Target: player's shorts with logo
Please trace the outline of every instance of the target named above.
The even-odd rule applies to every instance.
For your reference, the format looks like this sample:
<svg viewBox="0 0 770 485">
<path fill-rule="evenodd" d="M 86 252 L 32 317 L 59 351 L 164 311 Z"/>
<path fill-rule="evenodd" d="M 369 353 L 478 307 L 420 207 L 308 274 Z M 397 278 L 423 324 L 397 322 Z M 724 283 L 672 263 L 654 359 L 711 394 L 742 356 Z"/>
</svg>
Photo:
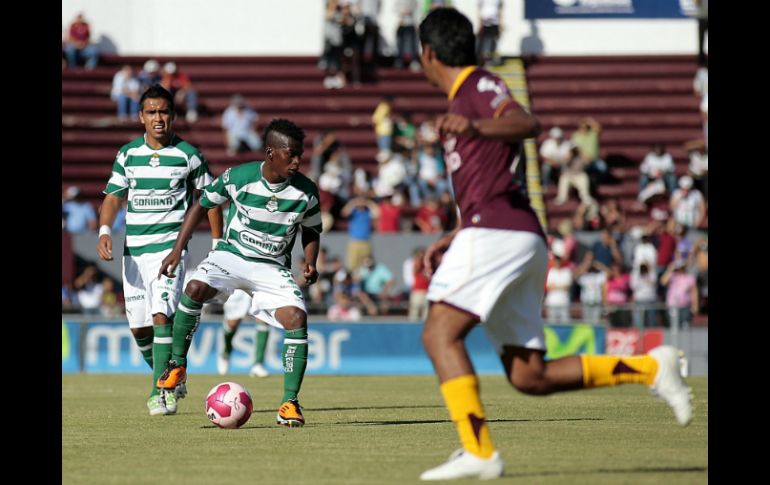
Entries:
<svg viewBox="0 0 770 485">
<path fill-rule="evenodd" d="M 152 315 L 159 312 L 171 318 L 175 311 L 180 300 L 184 281 L 185 271 L 189 257 L 187 251 L 183 251 L 183 257 L 175 271 L 176 277 L 170 278 L 162 276 L 158 280 L 158 273 L 164 258 L 170 253 L 171 249 L 155 253 L 146 253 L 135 256 L 123 255 L 123 281 L 126 313 L 130 328 L 138 328 L 152 326 Z"/>
<path fill-rule="evenodd" d="M 428 292 L 428 299 L 433 302 L 443 302 L 478 317 L 499 354 L 504 346 L 518 346 L 532 349 L 545 350 L 545 342 L 541 312 L 547 267 L 547 246 L 540 236 L 532 232 L 479 228 L 464 228 L 456 235 L 431 281 Z"/>
<path fill-rule="evenodd" d="M 238 288 L 253 296 L 248 314 L 278 328 L 284 328 L 275 318 L 275 310 L 287 306 L 294 306 L 306 312 L 304 298 L 300 289 L 294 279 L 290 270 L 276 264 L 248 261 L 232 253 L 226 251 L 214 250 L 200 263 L 191 278 L 204 282 L 221 293 L 229 296 Z"/>
</svg>

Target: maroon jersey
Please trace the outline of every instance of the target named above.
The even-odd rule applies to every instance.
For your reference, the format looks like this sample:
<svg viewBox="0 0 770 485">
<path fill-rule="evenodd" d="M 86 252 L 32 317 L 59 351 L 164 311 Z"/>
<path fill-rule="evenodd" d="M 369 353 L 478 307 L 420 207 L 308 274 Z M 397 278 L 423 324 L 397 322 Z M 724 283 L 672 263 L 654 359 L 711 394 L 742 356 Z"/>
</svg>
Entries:
<svg viewBox="0 0 770 485">
<path fill-rule="evenodd" d="M 538 220 L 523 190 L 524 181 L 515 179 L 511 172 L 511 165 L 519 158 L 520 144 L 478 137 L 462 137 L 450 135 L 443 139 L 446 167 L 450 174 L 456 200 L 461 215 L 462 227 L 476 227 L 528 231 L 544 236 Z M 478 119 L 498 118 L 510 109 L 521 109 L 513 99 L 504 81 L 486 70 L 468 67 L 460 73 L 449 95 L 450 104 L 449 112 L 462 115 L 471 120 Z"/>
</svg>

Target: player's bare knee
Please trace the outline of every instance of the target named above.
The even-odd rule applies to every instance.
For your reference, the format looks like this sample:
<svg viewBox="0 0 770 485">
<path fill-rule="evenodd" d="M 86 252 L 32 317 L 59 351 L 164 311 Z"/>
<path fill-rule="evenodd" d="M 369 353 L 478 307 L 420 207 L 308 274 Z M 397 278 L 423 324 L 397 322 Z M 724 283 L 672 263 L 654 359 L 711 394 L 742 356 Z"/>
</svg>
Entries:
<svg viewBox="0 0 770 485">
<path fill-rule="evenodd" d="M 187 285 L 185 289 L 185 294 L 194 301 L 203 302 L 207 300 L 207 294 L 213 289 L 207 284 L 201 281 L 195 280 L 190 280 Z"/>
</svg>

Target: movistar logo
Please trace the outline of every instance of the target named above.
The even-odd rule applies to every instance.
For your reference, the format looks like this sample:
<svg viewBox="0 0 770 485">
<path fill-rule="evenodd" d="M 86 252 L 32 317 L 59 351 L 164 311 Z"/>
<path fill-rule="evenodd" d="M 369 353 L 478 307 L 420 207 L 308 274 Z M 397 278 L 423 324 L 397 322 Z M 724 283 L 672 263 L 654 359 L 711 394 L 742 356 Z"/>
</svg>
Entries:
<svg viewBox="0 0 770 485">
<path fill-rule="evenodd" d="M 173 208 L 176 202 L 175 197 L 171 195 L 167 196 L 141 195 L 136 195 L 132 197 L 132 207 L 134 211 L 150 211 L 169 210 Z"/>
</svg>

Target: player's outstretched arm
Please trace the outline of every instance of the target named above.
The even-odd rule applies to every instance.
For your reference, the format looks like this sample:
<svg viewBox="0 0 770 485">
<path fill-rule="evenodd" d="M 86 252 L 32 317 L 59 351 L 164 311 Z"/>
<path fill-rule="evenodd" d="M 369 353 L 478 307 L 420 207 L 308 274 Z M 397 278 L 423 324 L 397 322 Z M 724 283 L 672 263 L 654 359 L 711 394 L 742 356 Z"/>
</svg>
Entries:
<svg viewBox="0 0 770 485">
<path fill-rule="evenodd" d="M 187 242 L 191 237 L 194 231 L 209 211 L 209 208 L 201 206 L 200 202 L 196 202 L 186 214 L 179 234 L 172 250 L 162 262 L 158 275 L 158 280 L 162 275 L 171 278 L 175 277 L 175 270 L 181 260 L 183 250 Z"/>
</svg>

